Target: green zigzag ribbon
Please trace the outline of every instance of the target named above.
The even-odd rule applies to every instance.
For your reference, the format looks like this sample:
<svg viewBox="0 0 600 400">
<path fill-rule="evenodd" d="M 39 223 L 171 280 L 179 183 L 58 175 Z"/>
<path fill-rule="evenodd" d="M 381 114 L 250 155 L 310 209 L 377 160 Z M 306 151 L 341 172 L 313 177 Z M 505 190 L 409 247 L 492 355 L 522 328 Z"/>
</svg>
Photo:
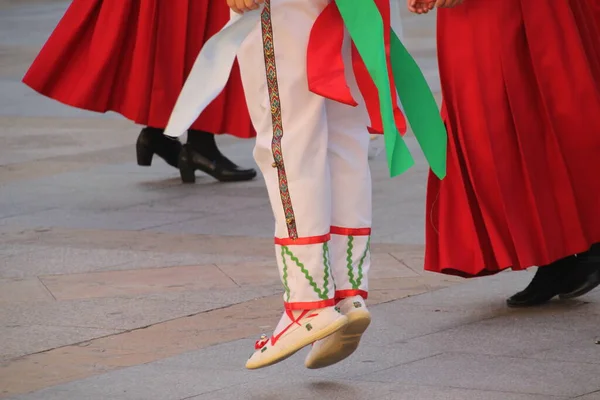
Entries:
<svg viewBox="0 0 600 400">
<path fill-rule="evenodd" d="M 384 26 L 381 14 L 373 0 L 335 0 L 346 27 L 378 90 L 388 165 L 391 177 L 402 174 L 415 163 L 395 124 L 384 40 Z M 392 69 L 399 96 L 408 120 L 428 162 L 433 172 L 440 178 L 444 178 L 446 174 L 446 157 L 447 135 L 432 93 L 420 69 L 396 35 L 393 32 L 390 46 Z"/>
</svg>

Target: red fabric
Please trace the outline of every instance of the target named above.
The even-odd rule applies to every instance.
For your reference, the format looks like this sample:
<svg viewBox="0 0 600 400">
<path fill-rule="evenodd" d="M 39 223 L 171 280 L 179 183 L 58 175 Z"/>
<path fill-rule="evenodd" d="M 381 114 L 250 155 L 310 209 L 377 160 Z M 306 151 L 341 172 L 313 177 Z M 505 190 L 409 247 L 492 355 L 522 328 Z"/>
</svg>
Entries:
<svg viewBox="0 0 600 400">
<path fill-rule="evenodd" d="M 202 45 L 229 20 L 229 10 L 223 0 L 74 0 L 25 76 L 23 81 L 41 94 L 75 107 L 98 112 L 114 111 L 139 124 L 160 128 L 165 127 L 180 91 Z M 224 92 L 209 106 L 191 128 L 216 133 L 228 133 L 245 138 L 254 136 L 245 101 L 239 69 L 236 63 L 229 83 Z"/>
<path fill-rule="evenodd" d="M 307 53 L 307 72 L 309 89 L 314 93 L 335 101 L 354 106 L 358 105 L 352 96 L 345 77 L 345 67 L 341 52 L 344 35 L 344 23 L 336 5 L 333 1 L 323 11 L 316 20 L 311 32 Z M 383 133 L 383 127 L 380 108 L 378 90 L 356 48 L 352 43 L 352 66 L 358 87 L 363 97 L 371 122 L 369 129 L 371 133 Z M 395 85 L 391 67 L 390 52 L 391 29 L 389 0 L 375 0 L 376 4 L 380 10 L 384 25 L 384 38 L 386 49 L 395 121 L 400 134 L 406 133 L 406 122 L 403 114 L 398 106 Z"/>
<path fill-rule="evenodd" d="M 284 246 L 305 245 L 320 244 L 328 242 L 331 238 L 331 235 L 328 233 L 323 235 L 317 236 L 306 237 L 294 238 L 275 238 L 273 242 L 277 245 Z"/>
<path fill-rule="evenodd" d="M 351 228 L 335 226 L 331 226 L 330 230 L 331 234 L 347 236 L 371 236 L 372 228 Z"/>
<path fill-rule="evenodd" d="M 336 290 L 335 295 L 335 297 L 336 303 L 346 298 L 356 296 L 360 296 L 365 300 L 369 299 L 368 298 L 368 292 L 364 290 L 356 289 L 349 289 L 345 290 Z"/>
<path fill-rule="evenodd" d="M 335 306 L 337 300 L 333 299 L 324 300 L 311 302 L 292 302 L 284 303 L 285 309 L 290 311 L 293 310 L 314 310 L 327 307 Z"/>
<path fill-rule="evenodd" d="M 545 265 L 569 255 L 587 250 L 592 243 L 600 242 L 600 56 L 600 37 L 587 0 L 468 0 L 460 7 L 438 10 L 438 49 L 444 106 L 442 111 L 449 135 L 448 174 L 442 182 L 430 173 L 427 198 L 425 266 L 427 270 L 465 276 L 478 276 L 492 274 L 507 268 L 518 270 L 533 266 Z"/>
<path fill-rule="evenodd" d="M 341 51 L 343 44 L 345 30 L 342 18 L 336 5 L 332 1 L 322 12 L 316 20 L 311 30 L 307 52 L 307 75 L 309 90 L 314 93 L 338 102 L 352 106 L 357 105 L 348 86 L 345 75 L 345 67 Z"/>
<path fill-rule="evenodd" d="M 352 53 L 354 72 L 358 86 L 364 99 L 371 123 L 369 130 L 372 133 L 383 133 L 383 123 L 380 110 L 379 92 L 358 52 L 357 48 L 353 44 L 352 49 Z M 391 19 L 390 4 L 389 0 L 374 0 L 381 14 L 384 27 L 384 39 L 388 72 L 392 97 L 392 104 L 396 126 L 400 134 L 406 133 L 407 124 L 403 114 L 398 106 L 398 102 L 390 57 L 391 35 Z"/>
<path fill-rule="evenodd" d="M 596 0 L 590 0 L 589 2 L 594 14 L 597 25 L 600 26 L 600 1 Z"/>
</svg>

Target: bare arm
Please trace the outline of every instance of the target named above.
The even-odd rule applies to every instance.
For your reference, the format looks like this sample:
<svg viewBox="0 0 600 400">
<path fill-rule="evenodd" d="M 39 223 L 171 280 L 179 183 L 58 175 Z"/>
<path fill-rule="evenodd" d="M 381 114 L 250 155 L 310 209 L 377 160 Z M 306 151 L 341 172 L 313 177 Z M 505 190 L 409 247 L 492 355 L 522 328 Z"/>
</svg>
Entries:
<svg viewBox="0 0 600 400">
<path fill-rule="evenodd" d="M 434 7 L 443 8 L 448 8 L 456 6 L 462 4 L 464 0 L 407 0 L 408 9 L 412 12 L 418 14 L 424 14 L 430 12 Z"/>
<path fill-rule="evenodd" d="M 226 0 L 229 7 L 235 12 L 240 14 L 249 11 L 254 10 L 259 8 L 260 4 L 264 3 L 264 0 Z"/>
</svg>

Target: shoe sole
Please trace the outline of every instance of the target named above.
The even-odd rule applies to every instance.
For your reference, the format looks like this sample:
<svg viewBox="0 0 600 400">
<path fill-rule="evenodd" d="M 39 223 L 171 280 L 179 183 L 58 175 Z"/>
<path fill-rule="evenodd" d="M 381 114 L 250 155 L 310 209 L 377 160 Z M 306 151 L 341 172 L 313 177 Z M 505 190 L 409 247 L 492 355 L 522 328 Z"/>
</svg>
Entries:
<svg viewBox="0 0 600 400">
<path fill-rule="evenodd" d="M 244 182 L 249 181 L 255 179 L 257 175 L 255 174 L 249 174 L 245 176 L 231 177 L 220 177 L 218 178 L 213 175 L 211 175 L 212 177 L 220 182 L 227 183 L 240 182 Z"/>
<path fill-rule="evenodd" d="M 345 359 L 355 352 L 359 345 L 362 335 L 367 329 L 371 322 L 371 316 L 369 311 L 365 310 L 356 310 L 346 315 L 349 324 L 344 328 L 335 334 L 335 337 L 331 337 L 331 345 L 322 347 L 319 352 L 319 356 L 310 359 L 308 357 L 305 362 L 306 368 L 313 369 L 325 368 L 341 361 Z"/>
<path fill-rule="evenodd" d="M 326 327 L 304 338 L 304 340 L 300 341 L 294 346 L 283 351 L 275 353 L 270 357 L 261 359 L 260 362 L 251 363 L 250 360 L 246 363 L 246 368 L 252 370 L 267 367 L 282 361 L 288 358 L 303 348 L 317 341 L 325 338 L 344 328 L 348 323 L 348 317 L 342 316 Z"/>
<path fill-rule="evenodd" d="M 256 178 L 257 174 L 256 172 L 249 172 L 244 175 L 217 175 L 214 171 L 207 168 L 203 168 L 196 166 L 195 168 L 200 171 L 210 176 L 216 180 L 220 182 L 226 183 L 239 182 L 243 182 L 252 180 Z"/>
<path fill-rule="evenodd" d="M 594 272 L 593 279 L 589 285 L 585 285 L 578 289 L 569 293 L 564 293 L 559 295 L 559 299 L 566 300 L 573 299 L 584 295 L 588 293 L 600 285 L 600 272 Z"/>
<path fill-rule="evenodd" d="M 516 308 L 514 309 L 523 308 L 530 308 L 542 306 L 548 303 L 553 299 L 552 298 L 543 301 L 539 301 L 531 303 L 511 303 L 507 301 L 506 304 L 508 308 Z"/>
</svg>

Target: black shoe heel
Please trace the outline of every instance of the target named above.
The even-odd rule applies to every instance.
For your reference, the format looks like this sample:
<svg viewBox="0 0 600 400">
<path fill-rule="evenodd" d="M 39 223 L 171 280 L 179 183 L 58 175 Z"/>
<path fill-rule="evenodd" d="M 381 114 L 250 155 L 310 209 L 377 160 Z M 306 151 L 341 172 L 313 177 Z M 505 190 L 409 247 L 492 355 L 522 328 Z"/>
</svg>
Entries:
<svg viewBox="0 0 600 400">
<path fill-rule="evenodd" d="M 136 147 L 137 162 L 139 166 L 151 166 L 154 153 L 149 147 L 144 145 L 144 144 L 137 142 Z"/>
<path fill-rule="evenodd" d="M 150 166 L 155 154 L 165 160 L 170 165 L 177 168 L 179 154 L 181 150 L 181 143 L 177 140 L 166 137 L 161 129 L 145 127 L 139 134 L 136 144 L 136 152 L 138 165 L 143 166 Z"/>
<path fill-rule="evenodd" d="M 184 147 L 180 154 L 178 162 L 178 166 L 180 173 L 181 179 L 183 183 L 190 184 L 195 183 L 196 179 L 194 166 L 190 163 L 190 156 L 187 148 L 184 145 Z"/>
</svg>

